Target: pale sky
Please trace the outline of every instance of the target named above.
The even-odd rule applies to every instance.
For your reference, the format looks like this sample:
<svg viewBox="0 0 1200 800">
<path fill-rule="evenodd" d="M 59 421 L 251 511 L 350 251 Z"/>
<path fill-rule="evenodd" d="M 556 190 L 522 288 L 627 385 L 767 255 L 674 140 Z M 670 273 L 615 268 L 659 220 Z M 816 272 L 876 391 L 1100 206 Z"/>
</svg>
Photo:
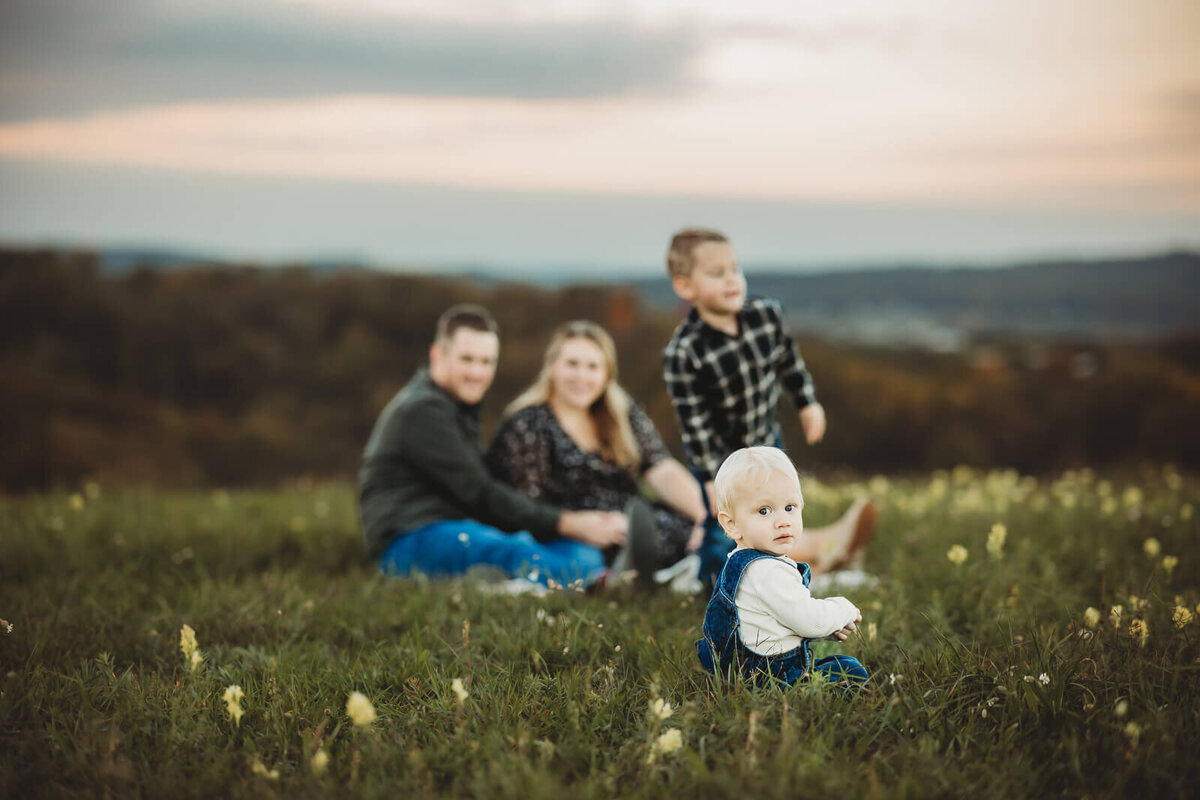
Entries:
<svg viewBox="0 0 1200 800">
<path fill-rule="evenodd" d="M 913 0 L 909 2 L 683 2 L 679 0 L 480 0 L 473 2 L 382 0 L 6 0 L 0 11 L 0 241 L 177 247 L 262 260 L 346 255 L 377 263 L 658 268 L 669 232 L 688 223 L 726 228 L 745 261 L 812 266 L 914 260 L 949 262 L 1136 253 L 1200 245 L 1200 3 L 1195 0 Z"/>
</svg>

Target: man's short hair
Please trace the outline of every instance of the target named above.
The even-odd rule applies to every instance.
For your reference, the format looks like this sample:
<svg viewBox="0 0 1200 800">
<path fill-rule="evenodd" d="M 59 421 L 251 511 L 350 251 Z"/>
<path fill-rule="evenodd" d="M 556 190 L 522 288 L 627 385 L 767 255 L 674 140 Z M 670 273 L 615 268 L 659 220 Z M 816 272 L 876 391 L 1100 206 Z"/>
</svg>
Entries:
<svg viewBox="0 0 1200 800">
<path fill-rule="evenodd" d="M 464 328 L 481 332 L 499 334 L 499 327 L 493 315 L 484 307 L 474 304 L 458 304 L 447 309 L 439 318 L 437 322 L 435 341 L 443 344 L 449 341 L 459 329 Z"/>
<path fill-rule="evenodd" d="M 714 242 L 726 243 L 730 240 L 723 234 L 715 230 L 703 228 L 685 228 L 675 233 L 671 240 L 667 256 L 667 264 L 668 274 L 670 278 L 690 276 L 695 265 L 694 250 L 703 243 Z"/>
<path fill-rule="evenodd" d="M 799 483 L 799 477 L 794 465 L 788 456 L 779 448 L 767 446 L 757 446 L 739 449 L 726 458 L 717 472 L 714 483 L 714 493 L 718 511 L 730 514 L 739 495 L 747 484 L 764 480 L 772 472 L 784 473 Z"/>
</svg>

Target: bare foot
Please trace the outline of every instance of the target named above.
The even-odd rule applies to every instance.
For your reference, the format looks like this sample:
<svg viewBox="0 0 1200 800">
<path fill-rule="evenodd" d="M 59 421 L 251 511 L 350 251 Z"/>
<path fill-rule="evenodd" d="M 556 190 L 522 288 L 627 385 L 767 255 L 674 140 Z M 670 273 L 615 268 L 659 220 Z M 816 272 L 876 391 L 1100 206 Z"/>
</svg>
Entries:
<svg viewBox="0 0 1200 800">
<path fill-rule="evenodd" d="M 843 568 L 862 556 L 862 552 L 873 536 L 877 524 L 878 514 L 875 506 L 867 497 L 860 497 L 850 507 L 836 525 L 840 528 L 838 544 L 828 558 L 828 562 L 822 565 L 822 571 L 826 572 Z"/>
</svg>

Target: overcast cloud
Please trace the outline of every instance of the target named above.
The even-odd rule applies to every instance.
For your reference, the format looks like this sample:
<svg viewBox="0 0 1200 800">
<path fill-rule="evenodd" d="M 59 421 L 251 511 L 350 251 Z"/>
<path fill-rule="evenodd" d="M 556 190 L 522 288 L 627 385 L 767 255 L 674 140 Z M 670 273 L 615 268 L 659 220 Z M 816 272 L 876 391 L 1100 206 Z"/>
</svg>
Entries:
<svg viewBox="0 0 1200 800">
<path fill-rule="evenodd" d="M 0 239 L 181 242 L 262 253 L 354 251 L 402 262 L 410 258 L 631 262 L 662 234 L 646 231 L 697 221 L 732 228 L 753 217 L 764 259 L 785 253 L 831 258 L 1115 250 L 1153 246 L 1200 246 L 1200 9 L 1196 0 L 914 0 L 898 5 L 865 0 L 284 0 L 6 0 L 0 3 Z M 490 219 L 527 213 L 531 223 L 479 254 L 456 231 L 466 206 Z M 184 202 L 196 188 L 236 200 L 251 188 L 279 217 L 255 225 L 244 211 L 225 221 L 229 200 L 189 210 Z M 538 220 L 552 208 L 557 232 L 601 227 L 613 247 L 598 252 L 593 236 L 551 235 Z M 324 198 L 323 185 L 339 187 L 334 208 L 297 202 L 296 189 Z M 421 220 L 400 237 L 391 219 Z"/>
<path fill-rule="evenodd" d="M 14 0 L 0 9 L 0 120 L 15 121 L 169 103 L 378 93 L 534 99 L 589 98 L 641 93 L 681 92 L 688 85 L 688 64 L 703 44 L 698 29 L 651 27 L 613 20 L 479 22 L 359 15 L 335 16 L 307 6 L 275 3 L 241 4 L 216 3 L 167 5 L 151 0 L 115 4 L 78 0 Z"/>
</svg>

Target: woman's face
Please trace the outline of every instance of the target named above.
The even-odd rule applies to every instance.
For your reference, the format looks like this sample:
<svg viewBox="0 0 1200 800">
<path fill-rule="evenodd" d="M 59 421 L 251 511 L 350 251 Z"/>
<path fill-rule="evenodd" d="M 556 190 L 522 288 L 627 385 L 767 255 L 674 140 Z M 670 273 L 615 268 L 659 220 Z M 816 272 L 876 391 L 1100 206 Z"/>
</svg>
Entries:
<svg viewBox="0 0 1200 800">
<path fill-rule="evenodd" d="M 576 337 L 564 340 L 557 355 L 550 365 L 551 396 L 556 402 L 573 408 L 587 409 L 604 393 L 608 379 L 605 357 L 599 345 L 587 338 Z"/>
</svg>

